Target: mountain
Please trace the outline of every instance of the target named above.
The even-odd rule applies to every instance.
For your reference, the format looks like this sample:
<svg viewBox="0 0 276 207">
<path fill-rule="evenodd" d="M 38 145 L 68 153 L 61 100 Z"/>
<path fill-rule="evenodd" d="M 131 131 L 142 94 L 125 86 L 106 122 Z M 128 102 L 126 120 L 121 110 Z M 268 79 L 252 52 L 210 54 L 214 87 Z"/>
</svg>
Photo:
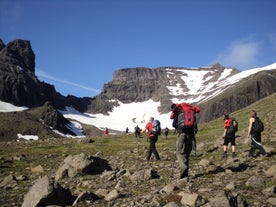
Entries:
<svg viewBox="0 0 276 207">
<path fill-rule="evenodd" d="M 64 108 L 64 105 L 72 105 L 76 108 L 82 111 L 85 110 L 86 105 L 89 103 L 90 98 L 78 98 L 74 96 L 69 96 L 65 97 L 56 91 L 54 86 L 44 82 L 42 82 L 36 77 L 35 72 L 35 55 L 31 47 L 30 41 L 18 39 L 9 43 L 6 46 L 0 38 L 0 100 L 11 103 L 17 106 L 35 107 L 42 106 L 46 102 L 50 102 L 56 108 Z"/>
<path fill-rule="evenodd" d="M 111 82 L 104 84 L 102 92 L 96 96 L 89 106 L 86 112 L 94 114 L 99 112 L 106 115 L 120 105 L 120 103 L 126 104 L 146 102 L 151 99 L 154 102 L 158 103 L 158 111 L 160 115 L 169 113 L 171 104 L 177 102 L 186 102 L 200 106 L 203 110 L 199 118 L 200 122 L 207 122 L 221 116 L 225 111 L 229 113 L 245 107 L 271 94 L 276 92 L 276 63 L 262 68 L 258 68 L 240 72 L 236 69 L 223 67 L 219 63 L 210 67 L 204 67 L 195 69 L 166 67 L 153 69 L 147 68 L 131 68 L 118 70 L 113 73 L 113 78 Z M 144 107 L 148 107 L 145 103 Z"/>
<path fill-rule="evenodd" d="M 24 40 L 16 40 L 5 45 L 0 38 L 0 100 L 18 106 L 25 106 L 31 109 L 42 106 L 46 103 L 51 105 L 58 113 L 62 113 L 65 118 L 78 121 L 82 124 L 92 125 L 102 129 L 106 127 L 116 131 L 123 131 L 128 126 L 131 130 L 137 125 L 143 125 L 150 115 L 160 119 L 163 127 L 167 126 L 171 128 L 171 120 L 169 120 L 170 107 L 172 103 L 179 102 L 187 102 L 199 106 L 202 110 L 198 118 L 199 122 L 207 122 L 215 119 L 221 116 L 225 111 L 230 113 L 243 108 L 267 96 L 276 92 L 276 63 L 265 67 L 252 69 L 241 72 L 234 68 L 226 68 L 220 64 L 216 64 L 212 66 L 196 68 L 167 67 L 151 68 L 139 67 L 141 68 L 127 68 L 114 71 L 112 80 L 104 85 L 101 93 L 94 97 L 85 97 L 81 98 L 73 96 L 69 96 L 65 97 L 56 91 L 54 86 L 39 80 L 35 74 L 35 55 L 31 47 L 30 41 Z"/>
</svg>

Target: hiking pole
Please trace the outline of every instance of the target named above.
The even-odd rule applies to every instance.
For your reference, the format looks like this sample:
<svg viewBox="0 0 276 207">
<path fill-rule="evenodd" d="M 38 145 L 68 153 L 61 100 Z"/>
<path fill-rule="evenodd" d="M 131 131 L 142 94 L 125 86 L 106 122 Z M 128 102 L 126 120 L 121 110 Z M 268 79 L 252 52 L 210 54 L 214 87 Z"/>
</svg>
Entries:
<svg viewBox="0 0 276 207">
<path fill-rule="evenodd" d="M 201 174 L 200 166 L 199 165 L 197 161 L 200 159 L 195 158 L 195 162 L 197 166 L 199 175 Z"/>
<path fill-rule="evenodd" d="M 140 142 L 138 140 L 137 145 L 137 158 L 139 161 L 139 148 Z"/>
<path fill-rule="evenodd" d="M 176 155 L 176 151 L 174 151 L 173 161 L 171 169 L 171 176 L 169 177 L 173 178 L 174 177 L 174 173 L 173 169 L 175 165 Z"/>
</svg>

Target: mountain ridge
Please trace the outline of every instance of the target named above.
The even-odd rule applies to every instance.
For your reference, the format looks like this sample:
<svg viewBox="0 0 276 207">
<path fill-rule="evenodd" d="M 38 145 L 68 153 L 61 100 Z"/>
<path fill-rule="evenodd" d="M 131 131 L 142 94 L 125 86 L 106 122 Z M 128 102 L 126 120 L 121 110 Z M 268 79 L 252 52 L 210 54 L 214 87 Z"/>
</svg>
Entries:
<svg viewBox="0 0 276 207">
<path fill-rule="evenodd" d="M 56 91 L 54 86 L 40 81 L 35 74 L 35 55 L 31 47 L 30 41 L 22 40 L 16 40 L 6 45 L 0 40 L 0 100 L 11 103 L 17 106 L 37 107 L 43 106 L 45 102 L 51 103 L 55 109 L 64 111 L 67 106 L 71 106 L 80 112 L 94 115 L 101 114 L 108 120 L 108 118 L 116 120 L 116 117 L 110 117 L 110 114 L 122 105 L 138 103 L 140 108 L 144 108 L 144 112 L 141 112 L 144 118 L 153 114 L 164 117 L 169 113 L 171 104 L 175 102 L 187 102 L 202 107 L 202 112 L 199 117 L 199 122 L 208 122 L 221 116 L 226 111 L 230 113 L 245 107 L 267 96 L 276 92 L 276 63 L 262 68 L 257 68 L 241 72 L 234 68 L 226 68 L 220 64 L 216 64 L 212 66 L 195 68 L 175 67 L 168 67 L 148 68 L 144 67 L 130 68 L 126 68 L 114 71 L 112 75 L 112 80 L 104 85 L 100 94 L 94 97 L 85 97 L 81 98 L 73 96 L 69 96 L 65 97 Z M 126 118 L 133 120 L 138 120 L 141 114 Z M 151 108 L 151 111 L 146 111 L 147 107 Z M 147 102 L 150 100 L 154 101 L 151 103 Z M 158 108 L 152 108 L 153 105 Z"/>
</svg>

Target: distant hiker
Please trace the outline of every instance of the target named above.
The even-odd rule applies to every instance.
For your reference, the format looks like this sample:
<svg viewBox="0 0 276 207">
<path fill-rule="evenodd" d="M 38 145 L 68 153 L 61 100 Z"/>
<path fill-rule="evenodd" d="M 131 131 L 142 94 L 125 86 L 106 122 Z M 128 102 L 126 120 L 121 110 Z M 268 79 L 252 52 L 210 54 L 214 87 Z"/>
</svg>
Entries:
<svg viewBox="0 0 276 207">
<path fill-rule="evenodd" d="M 126 134 L 128 134 L 129 130 L 128 126 L 127 128 L 126 126 L 126 132 L 125 130 Z"/>
<path fill-rule="evenodd" d="M 263 123 L 262 122 L 257 115 L 257 112 L 254 110 L 252 110 L 250 115 L 248 131 L 248 138 L 251 139 L 251 147 L 249 152 L 249 156 L 253 157 L 254 155 L 254 151 L 257 149 L 259 149 L 260 153 L 265 156 L 267 156 L 267 154 L 263 147 L 261 143 L 261 133 L 264 129 Z"/>
<path fill-rule="evenodd" d="M 192 140 L 194 139 L 195 135 L 195 113 L 200 113 L 201 109 L 195 106 L 186 103 L 183 103 L 179 104 L 172 104 L 171 107 L 172 113 L 171 111 L 170 119 L 173 119 L 173 127 L 177 129 L 177 133 L 178 133 L 177 137 L 176 146 L 176 155 L 179 163 L 180 173 L 180 178 L 183 178 L 188 177 L 189 165 L 189 158 L 192 148 Z"/>
<path fill-rule="evenodd" d="M 146 159 L 148 161 L 150 160 L 152 153 L 153 153 L 156 159 L 156 160 L 160 160 L 160 157 L 157 151 L 155 144 L 157 142 L 159 133 L 154 133 L 154 128 L 153 124 L 154 118 L 152 117 L 150 117 L 149 121 L 146 125 L 145 127 L 141 132 L 143 133 L 147 131 L 149 139 L 150 144 Z"/>
<path fill-rule="evenodd" d="M 223 137 L 224 141 L 223 146 L 223 157 L 227 158 L 227 152 L 228 144 L 231 143 L 232 153 L 232 157 L 235 157 L 236 155 L 236 144 L 235 140 L 236 138 L 235 134 L 237 130 L 238 125 L 237 121 L 233 118 L 231 118 L 230 119 L 229 114 L 225 113 L 224 116 L 224 132 Z"/>
<path fill-rule="evenodd" d="M 110 133 L 109 132 L 107 127 L 104 131 L 104 135 L 106 136 Z"/>
<path fill-rule="evenodd" d="M 138 136 L 140 139 L 140 134 L 141 130 L 138 126 L 138 125 L 134 128 L 135 134 L 136 139 Z"/>
<path fill-rule="evenodd" d="M 169 131 L 168 127 L 166 127 L 164 131 L 166 138 L 166 140 L 169 132 Z"/>
</svg>

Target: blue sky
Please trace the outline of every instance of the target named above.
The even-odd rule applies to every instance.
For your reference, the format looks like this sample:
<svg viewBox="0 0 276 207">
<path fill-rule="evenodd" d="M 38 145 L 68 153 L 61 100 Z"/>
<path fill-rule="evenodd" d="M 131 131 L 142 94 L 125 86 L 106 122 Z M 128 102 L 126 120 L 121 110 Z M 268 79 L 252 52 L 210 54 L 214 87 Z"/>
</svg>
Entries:
<svg viewBox="0 0 276 207">
<path fill-rule="evenodd" d="M 244 70 L 268 65 L 276 62 L 276 0 L 270 0 L 135 0 L 4 0 L 0 0 L 0 37 L 6 44 L 16 39 L 30 40 L 33 49 L 36 55 L 36 74 L 40 80 L 55 85 L 56 90 L 65 96 L 69 94 L 81 97 L 85 96 L 92 97 L 98 94 L 102 89 L 104 84 L 110 82 L 114 71 L 122 68 L 145 67 L 155 68 L 164 66 L 189 67 L 193 68 L 211 65 L 218 62 L 227 67 L 235 67 L 240 70 Z"/>
</svg>

